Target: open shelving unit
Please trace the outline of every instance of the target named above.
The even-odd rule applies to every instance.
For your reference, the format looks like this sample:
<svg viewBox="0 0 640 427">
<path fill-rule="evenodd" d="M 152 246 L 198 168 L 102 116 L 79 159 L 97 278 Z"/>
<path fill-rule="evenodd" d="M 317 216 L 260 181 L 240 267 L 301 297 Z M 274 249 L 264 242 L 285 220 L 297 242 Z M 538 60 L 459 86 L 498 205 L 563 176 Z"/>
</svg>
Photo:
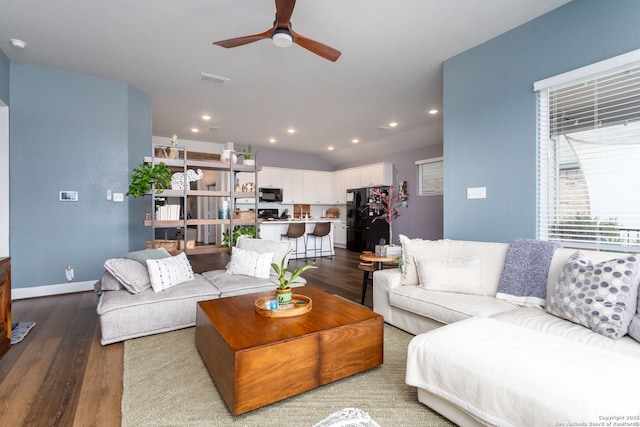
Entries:
<svg viewBox="0 0 640 427">
<path fill-rule="evenodd" d="M 209 225 L 228 227 L 230 237 L 232 236 L 234 227 L 246 225 L 254 225 L 258 230 L 258 225 L 261 221 L 257 216 L 258 206 L 258 171 L 257 162 L 253 165 L 238 164 L 231 162 L 227 163 L 217 160 L 190 159 L 186 147 L 154 144 L 153 149 L 154 156 L 145 157 L 144 161 L 155 165 L 162 162 L 174 171 L 180 171 L 186 175 L 189 169 L 212 170 L 229 173 L 228 189 L 220 191 L 198 190 L 190 190 L 190 182 L 185 182 L 183 190 L 165 189 L 161 194 L 155 194 L 155 185 L 149 194 L 152 198 L 152 209 L 151 220 L 144 220 L 144 225 L 152 228 L 152 247 L 156 247 L 156 229 L 178 228 L 183 230 L 183 247 L 188 255 L 228 252 L 231 250 L 232 241 L 227 245 L 216 244 L 202 245 L 196 245 L 192 248 L 188 247 L 188 226 Z M 211 197 L 229 200 L 229 219 L 192 218 L 188 218 L 188 199 L 194 197 Z M 156 209 L 157 198 L 181 198 L 181 218 L 176 220 L 158 220 Z M 236 199 L 254 198 L 254 219 L 233 219 L 236 206 Z M 241 192 L 233 191 L 237 173 L 254 173 L 254 192 Z M 173 148 L 177 153 L 178 158 L 170 158 L 160 157 L 155 154 L 168 148 Z M 244 156 L 244 152 L 233 152 L 239 157 Z M 255 152 L 250 154 L 255 161 Z"/>
</svg>

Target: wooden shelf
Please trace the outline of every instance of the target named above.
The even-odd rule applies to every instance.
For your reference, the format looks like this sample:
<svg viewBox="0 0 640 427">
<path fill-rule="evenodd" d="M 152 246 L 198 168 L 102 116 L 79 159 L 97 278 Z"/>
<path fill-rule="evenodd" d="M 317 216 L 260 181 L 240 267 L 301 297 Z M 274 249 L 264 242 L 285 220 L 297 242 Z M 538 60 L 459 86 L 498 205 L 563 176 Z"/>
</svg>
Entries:
<svg viewBox="0 0 640 427">
<path fill-rule="evenodd" d="M 229 163 L 218 161 L 207 160 L 187 159 L 187 167 L 194 167 L 202 169 L 230 171 L 230 167 Z M 162 162 L 171 167 L 175 167 L 184 168 L 184 159 L 178 159 L 156 158 L 156 163 Z M 253 172 L 256 170 L 260 170 L 260 167 L 257 168 L 251 165 L 235 164 L 233 166 L 233 171 L 238 172 Z M 148 156 L 144 157 L 144 161 L 150 163 L 152 162 L 152 157 Z"/>
<path fill-rule="evenodd" d="M 253 192 L 240 192 L 218 191 L 196 190 L 187 190 L 187 196 L 199 196 L 222 197 L 249 198 L 255 198 L 257 193 Z M 184 197 L 184 190 L 171 190 L 165 189 L 161 194 L 155 194 L 156 197 Z M 149 192 L 145 194 L 151 195 L 153 193 Z"/>
<path fill-rule="evenodd" d="M 187 225 L 230 225 L 230 220 L 228 219 L 187 219 Z M 161 221 L 156 221 L 155 226 L 159 228 L 165 228 L 184 227 L 184 220 L 163 220 Z M 253 225 L 256 221 L 253 219 L 233 219 L 233 225 Z M 152 226 L 152 220 L 144 220 L 144 226 Z M 258 219 L 258 223 L 262 223 L 264 219 Z"/>
<path fill-rule="evenodd" d="M 195 248 L 187 249 L 187 255 L 197 255 L 208 254 L 219 253 L 230 252 L 230 248 L 228 246 L 216 245 L 204 245 L 198 246 L 198 244 Z"/>
</svg>

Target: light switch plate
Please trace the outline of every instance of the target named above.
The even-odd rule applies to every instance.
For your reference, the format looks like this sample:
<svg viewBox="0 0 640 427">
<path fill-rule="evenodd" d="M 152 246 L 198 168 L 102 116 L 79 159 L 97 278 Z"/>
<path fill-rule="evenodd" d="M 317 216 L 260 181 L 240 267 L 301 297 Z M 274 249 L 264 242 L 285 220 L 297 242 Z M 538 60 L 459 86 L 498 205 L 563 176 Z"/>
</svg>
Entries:
<svg viewBox="0 0 640 427">
<path fill-rule="evenodd" d="M 124 198 L 124 194 L 122 193 L 113 193 L 113 198 L 114 202 L 123 202 Z"/>
<path fill-rule="evenodd" d="M 486 198 L 486 187 L 477 187 L 473 188 L 467 188 L 467 199 L 482 199 Z"/>
</svg>

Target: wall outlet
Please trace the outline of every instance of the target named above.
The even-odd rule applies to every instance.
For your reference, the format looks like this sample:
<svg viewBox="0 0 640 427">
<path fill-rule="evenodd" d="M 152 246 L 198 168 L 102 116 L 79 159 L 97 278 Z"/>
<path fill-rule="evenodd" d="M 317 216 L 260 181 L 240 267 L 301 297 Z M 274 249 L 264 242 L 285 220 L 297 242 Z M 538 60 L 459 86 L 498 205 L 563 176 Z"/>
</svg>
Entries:
<svg viewBox="0 0 640 427">
<path fill-rule="evenodd" d="M 482 199 L 486 198 L 486 187 L 477 187 L 473 188 L 467 188 L 467 199 Z"/>
</svg>

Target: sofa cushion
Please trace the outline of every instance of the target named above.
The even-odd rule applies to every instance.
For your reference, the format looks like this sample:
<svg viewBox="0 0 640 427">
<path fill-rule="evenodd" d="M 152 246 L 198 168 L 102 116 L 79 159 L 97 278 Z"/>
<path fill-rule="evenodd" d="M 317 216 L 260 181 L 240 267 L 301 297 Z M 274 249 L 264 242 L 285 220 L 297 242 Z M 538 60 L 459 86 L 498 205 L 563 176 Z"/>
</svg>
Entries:
<svg viewBox="0 0 640 427">
<path fill-rule="evenodd" d="M 434 241 L 419 239 L 411 239 L 406 236 L 401 234 L 399 237 L 402 247 L 402 274 L 401 285 L 418 285 L 419 281 L 417 265 L 415 257 L 425 256 L 435 258 L 447 258 L 449 251 L 449 240 L 440 240 Z"/>
<path fill-rule="evenodd" d="M 389 305 L 447 324 L 473 317 L 486 317 L 509 310 L 515 310 L 517 306 L 509 302 L 499 300 L 494 297 L 446 292 L 429 291 L 417 286 L 399 286 L 389 290 Z"/>
<path fill-rule="evenodd" d="M 562 272 L 547 306 L 547 312 L 589 328 L 598 333 L 613 339 L 620 338 L 626 334 L 631 320 L 635 314 L 638 297 L 638 259 L 636 255 L 629 255 L 593 264 L 581 251 L 577 251 L 569 259 L 563 268 Z"/>
<path fill-rule="evenodd" d="M 242 274 L 253 277 L 265 279 L 269 278 L 273 256 L 273 252 L 258 253 L 254 251 L 246 250 L 237 247 L 232 249 L 231 258 L 230 262 L 227 264 L 226 269 L 227 274 Z"/>
<path fill-rule="evenodd" d="M 123 285 L 108 271 L 105 271 L 102 276 L 100 280 L 100 289 L 103 291 L 114 291 L 124 289 Z"/>
<path fill-rule="evenodd" d="M 427 290 L 480 295 L 484 295 L 484 291 L 480 280 L 481 272 L 480 258 L 477 256 L 460 259 L 437 258 L 423 257 L 414 257 L 417 265 L 420 286 Z"/>
<path fill-rule="evenodd" d="M 147 268 L 138 262 L 130 259 L 120 258 L 115 258 L 105 261 L 104 266 L 106 270 L 110 273 L 130 292 L 134 294 L 141 292 L 151 287 L 150 277 Z"/>
<path fill-rule="evenodd" d="M 262 279 L 240 274 L 228 275 L 225 270 L 214 270 L 202 273 L 202 276 L 216 287 L 220 293 L 221 297 L 241 295 L 250 293 L 265 292 L 271 291 L 275 293 L 277 276 L 272 275 L 267 279 Z M 293 287 L 303 286 L 306 282 L 305 278 L 299 277 L 290 285 Z"/>
<path fill-rule="evenodd" d="M 155 292 L 159 292 L 184 282 L 189 281 L 194 279 L 194 274 L 185 253 L 183 252 L 175 256 L 161 259 L 148 259 L 146 260 L 152 288 Z"/>
<path fill-rule="evenodd" d="M 637 341 L 640 342 L 640 314 L 636 314 L 630 323 L 628 331 L 628 335 Z"/>
<path fill-rule="evenodd" d="M 240 236 L 237 241 L 237 248 L 253 251 L 260 253 L 273 253 L 273 258 L 272 262 L 280 266 L 283 259 L 285 260 L 284 265 L 287 266 L 290 253 L 293 247 L 292 241 L 284 240 L 286 241 L 274 241 L 263 239 L 255 239 L 244 236 Z M 273 269 L 270 270 L 275 273 Z"/>
<path fill-rule="evenodd" d="M 449 247 L 449 253 L 448 258 L 466 258 L 472 256 L 478 256 L 481 260 L 481 280 L 485 295 L 492 296 L 496 295 L 507 252 L 510 245 L 506 243 L 465 241 L 451 240 Z"/>
</svg>

